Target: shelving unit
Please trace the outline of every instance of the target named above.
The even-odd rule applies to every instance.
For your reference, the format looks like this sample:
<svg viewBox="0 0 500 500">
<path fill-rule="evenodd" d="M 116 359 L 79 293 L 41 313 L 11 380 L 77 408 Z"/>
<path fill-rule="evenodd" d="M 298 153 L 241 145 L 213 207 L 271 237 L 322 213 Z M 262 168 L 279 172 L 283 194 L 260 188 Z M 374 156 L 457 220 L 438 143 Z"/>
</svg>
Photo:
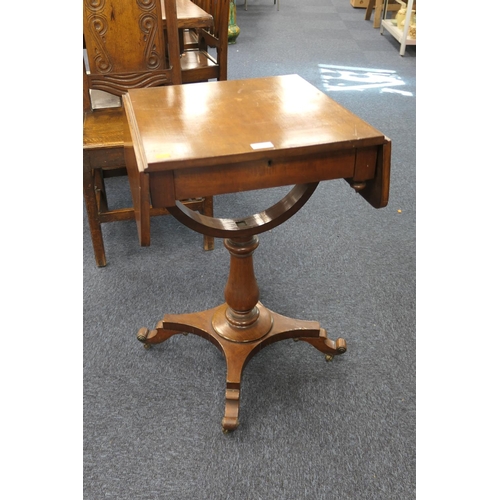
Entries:
<svg viewBox="0 0 500 500">
<path fill-rule="evenodd" d="M 414 0 L 408 0 L 407 5 L 407 9 L 404 29 L 402 30 L 397 27 L 396 19 L 386 19 L 388 8 L 387 10 L 388 0 L 384 0 L 381 25 L 380 28 L 380 33 L 383 34 L 385 28 L 400 44 L 400 55 L 404 56 L 407 45 L 416 45 L 416 38 L 409 38 L 408 33 L 410 26 L 411 15 L 413 6 Z"/>
</svg>

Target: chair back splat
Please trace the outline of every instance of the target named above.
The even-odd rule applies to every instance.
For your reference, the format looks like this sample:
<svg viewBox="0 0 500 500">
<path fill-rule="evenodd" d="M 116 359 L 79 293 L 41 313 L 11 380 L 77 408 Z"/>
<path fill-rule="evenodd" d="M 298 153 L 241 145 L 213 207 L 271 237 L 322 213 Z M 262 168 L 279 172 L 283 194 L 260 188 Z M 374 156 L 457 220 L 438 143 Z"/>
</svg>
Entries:
<svg viewBox="0 0 500 500">
<path fill-rule="evenodd" d="M 121 97 L 131 88 L 162 86 L 182 83 L 176 7 L 176 0 L 83 0 L 84 61 L 83 73 L 83 189 L 96 263 L 100 267 L 107 265 L 101 223 L 128 220 L 136 220 L 140 246 L 150 245 L 150 216 L 169 214 L 166 209 L 152 209 L 147 188 L 147 173 L 140 179 L 129 179 L 132 202 L 125 207 L 112 209 L 107 194 L 105 180 L 111 177 L 127 175 L 124 151 L 124 128 L 127 124 L 125 114 L 121 104 Z M 213 215 L 213 201 L 211 197 L 185 201 L 191 208 L 209 216 Z M 213 238 L 205 237 L 203 247 L 207 250 L 213 249 Z M 164 2 L 165 16 L 162 20 L 162 6 L 160 2 Z M 138 192 L 142 193 L 140 199 L 134 195 Z"/>
</svg>

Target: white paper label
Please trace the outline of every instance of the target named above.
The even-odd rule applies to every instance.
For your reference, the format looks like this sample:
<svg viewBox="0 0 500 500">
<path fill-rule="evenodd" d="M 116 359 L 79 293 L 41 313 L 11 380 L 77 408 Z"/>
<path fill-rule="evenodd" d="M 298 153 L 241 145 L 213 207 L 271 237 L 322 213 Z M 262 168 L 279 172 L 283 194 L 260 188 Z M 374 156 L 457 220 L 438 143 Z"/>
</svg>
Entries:
<svg viewBox="0 0 500 500">
<path fill-rule="evenodd" d="M 254 150 L 257 149 L 274 148 L 274 145 L 270 142 L 263 142 L 259 143 L 254 143 L 250 145 Z"/>
</svg>

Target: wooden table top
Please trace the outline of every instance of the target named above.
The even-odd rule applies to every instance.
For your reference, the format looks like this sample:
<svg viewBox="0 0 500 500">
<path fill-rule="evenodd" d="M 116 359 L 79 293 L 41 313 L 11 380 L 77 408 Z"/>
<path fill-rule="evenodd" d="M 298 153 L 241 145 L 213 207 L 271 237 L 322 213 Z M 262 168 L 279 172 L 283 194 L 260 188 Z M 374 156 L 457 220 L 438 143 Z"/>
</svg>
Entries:
<svg viewBox="0 0 500 500">
<path fill-rule="evenodd" d="M 210 189 L 204 195 L 297 184 L 339 178 L 365 181 L 376 176 L 376 167 L 382 163 L 382 148 L 390 142 L 382 133 L 337 103 L 298 75 L 271 77 L 213 82 L 130 90 L 123 98 L 135 151 L 138 171 L 148 173 L 173 172 L 177 199 L 181 196 L 192 197 L 201 195 L 204 189 Z M 384 190 L 388 191 L 389 148 L 385 158 Z"/>
<path fill-rule="evenodd" d="M 297 75 L 284 76 L 129 90 L 130 101 L 134 109 L 137 126 L 142 139 L 148 170 L 153 171 L 253 159 L 261 151 L 265 151 L 266 156 L 273 153 L 295 150 L 298 155 L 302 149 L 316 150 L 348 148 L 379 144 L 384 141 L 384 135 Z"/>
</svg>

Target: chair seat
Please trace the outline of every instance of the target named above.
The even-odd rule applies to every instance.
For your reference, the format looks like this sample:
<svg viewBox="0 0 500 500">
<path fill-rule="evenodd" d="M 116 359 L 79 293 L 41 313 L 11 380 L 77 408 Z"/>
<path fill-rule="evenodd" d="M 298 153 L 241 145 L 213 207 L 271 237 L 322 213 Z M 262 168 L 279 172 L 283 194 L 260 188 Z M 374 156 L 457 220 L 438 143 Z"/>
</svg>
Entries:
<svg viewBox="0 0 500 500">
<path fill-rule="evenodd" d="M 121 106 L 120 108 L 108 108 L 95 110 L 84 114 L 83 135 L 83 149 L 96 149 L 104 147 L 108 148 L 113 147 L 123 147 L 124 142 L 123 135 L 124 128 L 127 124 L 124 110 Z"/>
<path fill-rule="evenodd" d="M 124 128 L 127 123 L 124 108 L 109 108 L 96 110 L 84 113 L 83 140 L 83 150 L 87 162 L 88 168 L 94 169 L 100 169 L 105 172 L 108 169 L 121 169 L 116 172 L 117 175 L 123 175 L 125 163 L 124 146 Z"/>
</svg>

